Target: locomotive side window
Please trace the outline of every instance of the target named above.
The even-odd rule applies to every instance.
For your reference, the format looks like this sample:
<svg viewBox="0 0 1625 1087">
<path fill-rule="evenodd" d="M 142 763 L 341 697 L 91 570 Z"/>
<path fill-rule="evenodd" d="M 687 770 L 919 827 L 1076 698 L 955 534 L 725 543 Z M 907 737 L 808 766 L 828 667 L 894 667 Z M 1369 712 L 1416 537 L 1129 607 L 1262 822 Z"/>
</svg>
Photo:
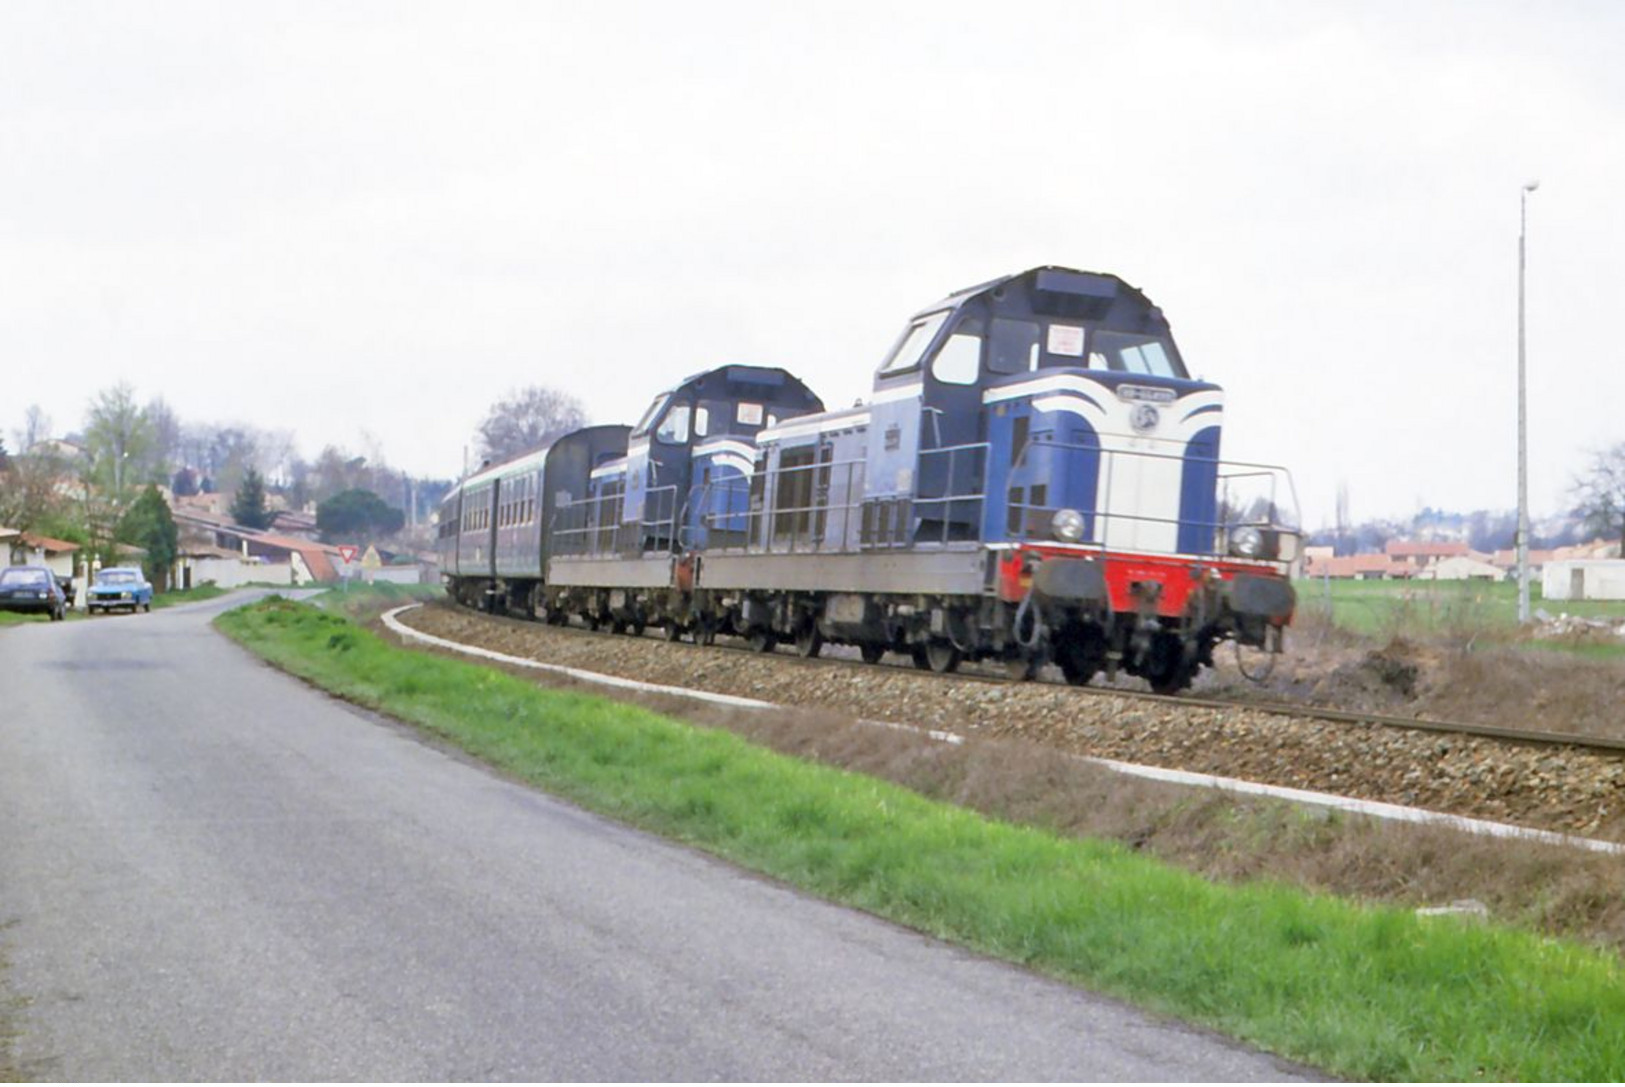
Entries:
<svg viewBox="0 0 1625 1087">
<path fill-rule="evenodd" d="M 708 407 L 701 406 L 695 409 L 694 420 L 694 433 L 696 437 L 702 438 L 708 435 L 710 428 L 710 413 Z"/>
<path fill-rule="evenodd" d="M 897 373 L 911 369 L 919 364 L 925 352 L 946 320 L 950 311 L 944 310 L 923 317 L 912 323 L 880 369 L 882 375 Z"/>
<path fill-rule="evenodd" d="M 994 318 L 991 322 L 988 353 L 988 370 L 995 374 L 1012 374 L 1032 371 L 1038 369 L 1039 347 L 1042 329 L 1038 323 L 1007 318 Z"/>
<path fill-rule="evenodd" d="M 933 378 L 943 383 L 959 385 L 971 385 L 976 383 L 979 373 L 982 342 L 982 320 L 975 318 L 964 318 L 958 325 L 935 357 L 931 370 Z"/>
<path fill-rule="evenodd" d="M 662 420 L 655 437 L 662 442 L 675 443 L 685 442 L 689 439 L 691 410 L 689 405 L 684 404 L 673 407 Z"/>
</svg>

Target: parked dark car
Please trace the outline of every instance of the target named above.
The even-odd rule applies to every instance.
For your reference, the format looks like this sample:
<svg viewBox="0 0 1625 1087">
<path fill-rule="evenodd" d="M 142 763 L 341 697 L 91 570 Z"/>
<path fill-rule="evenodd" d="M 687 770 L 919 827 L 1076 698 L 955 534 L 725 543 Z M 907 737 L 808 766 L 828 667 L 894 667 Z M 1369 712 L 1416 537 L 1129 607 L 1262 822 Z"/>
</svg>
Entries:
<svg viewBox="0 0 1625 1087">
<path fill-rule="evenodd" d="M 116 608 L 125 608 L 133 613 L 139 608 L 150 612 L 153 593 L 153 588 L 140 569 L 131 567 L 112 567 L 97 571 L 88 592 L 87 610 L 93 613 L 99 609 L 109 612 Z"/>
<path fill-rule="evenodd" d="M 54 621 L 63 620 L 66 614 L 67 601 L 52 571 L 42 566 L 14 566 L 0 570 L 0 610 L 20 612 L 45 612 Z"/>
</svg>

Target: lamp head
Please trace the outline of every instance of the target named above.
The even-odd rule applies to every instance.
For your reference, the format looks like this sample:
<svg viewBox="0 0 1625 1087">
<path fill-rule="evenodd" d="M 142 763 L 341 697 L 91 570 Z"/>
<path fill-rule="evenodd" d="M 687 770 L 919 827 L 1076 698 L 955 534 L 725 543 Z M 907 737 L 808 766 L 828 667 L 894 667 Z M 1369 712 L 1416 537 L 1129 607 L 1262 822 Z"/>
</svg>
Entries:
<svg viewBox="0 0 1625 1087">
<path fill-rule="evenodd" d="M 1530 180 L 1523 185 L 1523 191 L 1530 192 L 1536 191 L 1539 187 L 1540 183 L 1538 179 L 1534 180 Z"/>
</svg>

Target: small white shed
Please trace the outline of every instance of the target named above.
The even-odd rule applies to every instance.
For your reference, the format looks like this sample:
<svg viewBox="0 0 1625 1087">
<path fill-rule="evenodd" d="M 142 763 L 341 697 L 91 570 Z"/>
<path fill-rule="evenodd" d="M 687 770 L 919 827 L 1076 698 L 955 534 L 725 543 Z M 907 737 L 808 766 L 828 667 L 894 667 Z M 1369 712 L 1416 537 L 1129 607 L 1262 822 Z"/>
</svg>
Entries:
<svg viewBox="0 0 1625 1087">
<path fill-rule="evenodd" d="M 1542 595 L 1545 600 L 1625 600 L 1625 560 L 1613 559 L 1550 560 L 1544 567 L 1542 583 Z"/>
<path fill-rule="evenodd" d="M 1490 564 L 1474 559 L 1469 556 L 1452 556 L 1438 561 L 1422 569 L 1412 576 L 1415 580 L 1477 580 L 1496 581 L 1502 579 L 1503 573 L 1500 569 Z"/>
</svg>

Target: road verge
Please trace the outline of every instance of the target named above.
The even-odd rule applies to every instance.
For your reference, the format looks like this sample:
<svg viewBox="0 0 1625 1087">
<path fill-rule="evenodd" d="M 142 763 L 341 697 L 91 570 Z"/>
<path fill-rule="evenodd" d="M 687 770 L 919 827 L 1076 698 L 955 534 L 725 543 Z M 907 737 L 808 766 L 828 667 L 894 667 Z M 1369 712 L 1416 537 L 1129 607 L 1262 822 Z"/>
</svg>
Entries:
<svg viewBox="0 0 1625 1087">
<path fill-rule="evenodd" d="M 1112 843 L 1082 841 L 990 820 L 889 784 L 763 751 L 735 737 L 590 696 L 544 690 L 491 669 L 395 648 L 350 622 L 304 605 L 272 600 L 222 616 L 221 628 L 266 659 L 339 695 L 417 725 L 554 794 L 877 915 L 1209 1027 L 1345 1076 L 1368 1079 L 1620 1079 L 1625 1070 L 1625 988 L 1618 959 L 1591 949 L 1514 930 L 1355 904 L 1270 884 L 1216 885 Z"/>
</svg>

